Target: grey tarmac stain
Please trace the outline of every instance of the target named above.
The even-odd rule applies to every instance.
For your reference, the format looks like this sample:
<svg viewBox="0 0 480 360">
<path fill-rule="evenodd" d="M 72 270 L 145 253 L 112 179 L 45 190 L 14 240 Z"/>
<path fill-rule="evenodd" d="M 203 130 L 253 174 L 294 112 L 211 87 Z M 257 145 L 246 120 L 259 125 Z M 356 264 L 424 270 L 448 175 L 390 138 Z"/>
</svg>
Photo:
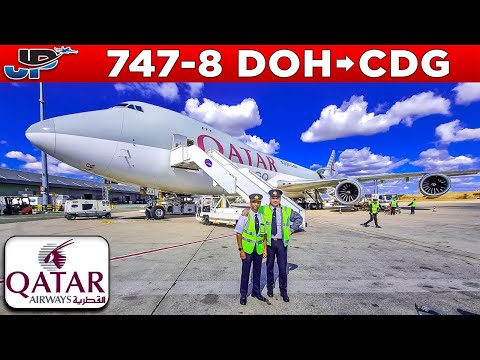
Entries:
<svg viewBox="0 0 480 360">
<path fill-rule="evenodd" d="M 209 305 L 218 303 L 218 295 L 216 294 L 207 294 L 201 301 L 202 303 L 207 304 Z"/>
</svg>

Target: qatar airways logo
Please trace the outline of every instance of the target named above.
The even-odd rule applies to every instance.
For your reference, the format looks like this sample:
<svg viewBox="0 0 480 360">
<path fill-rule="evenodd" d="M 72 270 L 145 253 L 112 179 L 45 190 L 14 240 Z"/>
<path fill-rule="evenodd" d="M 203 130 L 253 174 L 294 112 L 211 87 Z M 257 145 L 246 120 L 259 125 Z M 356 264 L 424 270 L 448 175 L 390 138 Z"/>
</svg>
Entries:
<svg viewBox="0 0 480 360">
<path fill-rule="evenodd" d="M 203 134 L 198 136 L 197 141 L 199 147 L 204 151 L 208 148 L 215 148 L 230 160 L 238 163 L 274 172 L 278 172 L 275 163 L 274 159 L 266 155 L 262 156 L 259 152 L 252 153 L 249 149 L 240 146 L 238 150 L 233 144 L 229 143 L 229 149 L 224 149 L 223 145 L 218 140 L 211 136 Z"/>
<path fill-rule="evenodd" d="M 66 256 L 63 250 L 64 247 L 73 243 L 72 239 L 70 239 L 59 245 L 52 244 L 48 244 L 44 246 L 40 249 L 38 258 L 41 266 L 45 269 L 49 271 L 60 269 L 63 267 L 66 261 Z"/>
<path fill-rule="evenodd" d="M 35 236 L 15 236 L 7 240 L 5 247 L 5 299 L 8 305 L 14 308 L 67 308 L 71 309 L 100 308 L 107 304 L 109 296 L 109 247 L 107 242 L 104 238 L 97 236 L 93 237 L 81 236 L 65 237 Z"/>
</svg>

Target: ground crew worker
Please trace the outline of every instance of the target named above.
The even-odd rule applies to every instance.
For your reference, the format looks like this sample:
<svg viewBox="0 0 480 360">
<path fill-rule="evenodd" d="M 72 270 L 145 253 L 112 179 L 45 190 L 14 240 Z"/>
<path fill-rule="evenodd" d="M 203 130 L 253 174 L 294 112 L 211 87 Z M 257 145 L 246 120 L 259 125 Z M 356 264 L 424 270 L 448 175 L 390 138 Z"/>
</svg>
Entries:
<svg viewBox="0 0 480 360">
<path fill-rule="evenodd" d="M 377 217 L 380 207 L 380 205 L 377 198 L 373 198 L 372 201 L 369 201 L 369 207 L 370 207 L 369 211 L 370 215 L 370 219 L 366 222 L 360 224 L 368 228 L 368 224 L 372 221 L 374 221 L 375 225 L 376 228 L 380 228 L 382 227 L 378 225 Z"/>
<path fill-rule="evenodd" d="M 264 215 L 258 212 L 263 196 L 260 194 L 249 194 L 250 202 L 250 210 L 245 209 L 248 214 L 240 216 L 235 228 L 237 244 L 242 264 L 240 291 L 240 304 L 246 306 L 248 285 L 251 266 L 253 262 L 253 268 L 252 281 L 253 285 L 252 290 L 252 296 L 262 301 L 266 301 L 265 297 L 261 295 L 260 283 L 261 275 L 262 258 L 266 258 L 267 255 L 265 219 Z"/>
<path fill-rule="evenodd" d="M 397 198 L 392 198 L 390 205 L 391 209 L 391 215 L 395 215 L 396 213 L 397 208 L 398 204 L 397 200 L 395 199 Z"/>
<path fill-rule="evenodd" d="M 291 208 L 280 204 L 283 192 L 277 189 L 269 190 L 270 200 L 270 204 L 265 206 L 260 206 L 259 213 L 264 214 L 266 222 L 267 266 L 267 295 L 272 298 L 275 281 L 274 276 L 274 266 L 276 257 L 279 274 L 279 284 L 280 294 L 284 302 L 289 302 L 289 298 L 287 290 L 287 271 L 288 261 L 287 257 L 290 235 L 299 230 L 303 220 L 302 216 Z"/>
<path fill-rule="evenodd" d="M 415 209 L 417 205 L 416 199 L 415 198 L 406 206 L 410 206 L 411 213 L 409 214 L 415 214 Z"/>
</svg>

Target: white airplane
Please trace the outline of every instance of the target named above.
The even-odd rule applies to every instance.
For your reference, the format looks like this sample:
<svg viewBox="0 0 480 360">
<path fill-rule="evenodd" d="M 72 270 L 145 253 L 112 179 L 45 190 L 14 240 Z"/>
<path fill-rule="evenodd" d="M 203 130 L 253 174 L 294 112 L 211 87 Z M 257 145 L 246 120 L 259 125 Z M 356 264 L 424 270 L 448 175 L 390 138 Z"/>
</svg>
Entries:
<svg viewBox="0 0 480 360">
<path fill-rule="evenodd" d="M 426 196 L 437 197 L 449 191 L 451 183 L 449 176 L 467 175 L 479 173 L 479 169 L 428 173 L 422 172 L 379 174 L 351 177 L 334 175 L 335 150 L 331 154 L 327 166 L 315 171 L 283 159 L 262 153 L 240 141 L 206 124 L 171 110 L 143 102 L 128 101 L 107 109 L 79 113 L 56 117 L 35 123 L 27 129 L 26 136 L 33 145 L 60 161 L 82 170 L 113 181 L 138 185 L 142 188 L 158 189 L 163 193 L 173 193 L 179 195 L 207 194 L 212 195 L 231 194 L 215 184 L 210 176 L 200 169 L 171 167 L 171 150 L 179 145 L 190 146 L 195 145 L 204 151 L 211 149 L 217 150 L 241 168 L 247 168 L 274 187 L 281 189 L 290 199 L 303 199 L 315 192 L 333 194 L 339 203 L 345 205 L 354 205 L 364 199 L 365 193 L 362 183 L 383 180 L 419 178 L 419 191 Z"/>
</svg>

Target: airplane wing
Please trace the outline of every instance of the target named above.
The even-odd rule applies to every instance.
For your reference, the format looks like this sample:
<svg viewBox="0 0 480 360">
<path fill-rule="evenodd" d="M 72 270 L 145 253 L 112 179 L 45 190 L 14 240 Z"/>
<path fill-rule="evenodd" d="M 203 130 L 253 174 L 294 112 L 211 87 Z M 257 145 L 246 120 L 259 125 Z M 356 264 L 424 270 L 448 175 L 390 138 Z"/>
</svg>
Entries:
<svg viewBox="0 0 480 360">
<path fill-rule="evenodd" d="M 302 192 L 312 190 L 320 190 L 324 188 L 335 186 L 345 179 L 354 179 L 360 182 L 368 182 L 376 180 L 394 180 L 403 179 L 407 180 L 411 178 L 418 178 L 428 174 L 434 174 L 429 172 L 411 172 L 409 173 L 393 173 L 383 174 L 365 175 L 333 178 L 329 178 L 314 180 L 289 180 L 285 181 L 279 180 L 277 185 L 279 189 L 294 192 Z M 447 176 L 456 176 L 471 175 L 480 173 L 480 169 L 473 169 L 471 170 L 461 170 L 438 172 L 434 172 Z"/>
</svg>

